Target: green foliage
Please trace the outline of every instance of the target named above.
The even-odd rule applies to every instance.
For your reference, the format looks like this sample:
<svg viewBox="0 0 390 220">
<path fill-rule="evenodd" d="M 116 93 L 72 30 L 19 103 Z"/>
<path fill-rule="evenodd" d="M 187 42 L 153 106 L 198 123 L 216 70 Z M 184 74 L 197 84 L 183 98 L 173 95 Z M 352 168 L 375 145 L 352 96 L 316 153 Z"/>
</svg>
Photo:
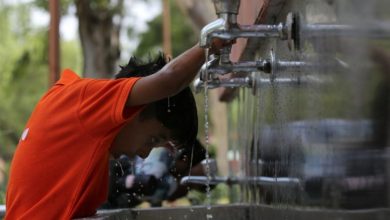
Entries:
<svg viewBox="0 0 390 220">
<path fill-rule="evenodd" d="M 223 184 L 220 184 L 216 186 L 210 192 L 210 201 L 211 205 L 222 204 L 227 202 L 229 196 L 228 194 L 229 190 L 227 185 Z M 191 190 L 188 195 L 187 197 L 192 205 L 207 205 L 209 201 L 208 201 L 206 193 L 202 191 L 202 192 Z"/>
<path fill-rule="evenodd" d="M 88 0 L 90 9 L 94 11 L 98 11 L 102 13 L 118 14 L 122 14 L 123 12 L 123 0 L 114 1 L 110 0 Z M 63 15 L 67 14 L 69 7 L 70 7 L 75 4 L 76 0 L 60 0 L 60 5 L 59 3 L 60 10 L 60 14 Z M 49 5 L 47 0 L 34 0 L 34 5 L 46 11 L 49 11 Z"/>
<path fill-rule="evenodd" d="M 19 138 L 22 129 L 27 120 L 34 105 L 37 100 L 42 94 L 46 87 L 47 79 L 47 58 L 46 51 L 47 33 L 42 30 L 32 30 L 29 24 L 29 5 L 26 4 L 11 6 L 5 6 L 0 7 L 0 32 L 2 33 L 0 39 L 0 70 L 0 144 L 1 158 L 6 160 L 6 175 L 8 171 L 9 162 Z M 5 186 L 7 179 L 0 183 L 0 201 L 4 203 L 4 196 Z"/>
<path fill-rule="evenodd" d="M 70 5 L 72 5 L 74 2 L 74 0 L 60 0 L 60 11 L 62 15 L 66 14 Z M 49 11 L 49 5 L 47 0 L 34 0 L 34 5 L 38 7 L 39 8 L 43 9 L 47 11 Z"/>
<path fill-rule="evenodd" d="M 178 55 L 193 46 L 197 42 L 198 36 L 194 33 L 188 20 L 178 8 L 174 1 L 170 1 L 171 3 L 171 22 L 172 52 L 173 57 Z M 139 45 L 137 49 L 134 54 L 139 57 L 146 57 L 150 54 L 155 54 L 159 51 L 162 51 L 162 15 L 159 15 L 153 20 L 148 24 L 149 30 L 140 36 L 141 40 Z"/>
<path fill-rule="evenodd" d="M 74 40 L 70 41 L 65 41 L 61 42 L 61 52 L 60 57 L 61 61 L 60 61 L 62 69 L 66 68 L 70 68 L 71 69 L 77 73 L 81 73 L 83 68 L 83 59 L 81 47 L 80 42 L 77 40 Z"/>
<path fill-rule="evenodd" d="M 10 160 L 17 144 L 21 133 L 35 105 L 39 99 L 47 89 L 48 85 L 48 36 L 47 29 L 32 28 L 30 21 L 31 4 L 19 4 L 11 6 L 1 4 L 1 0 L 0 3 L 0 77 L 0 159 L 6 160 L 6 175 L 7 173 Z M 77 71 L 81 71 L 82 61 L 80 47 L 76 42 L 61 42 L 61 61 L 64 66 L 71 68 Z M 4 182 L 0 182 L 0 204 L 4 202 L 6 178 Z"/>
</svg>

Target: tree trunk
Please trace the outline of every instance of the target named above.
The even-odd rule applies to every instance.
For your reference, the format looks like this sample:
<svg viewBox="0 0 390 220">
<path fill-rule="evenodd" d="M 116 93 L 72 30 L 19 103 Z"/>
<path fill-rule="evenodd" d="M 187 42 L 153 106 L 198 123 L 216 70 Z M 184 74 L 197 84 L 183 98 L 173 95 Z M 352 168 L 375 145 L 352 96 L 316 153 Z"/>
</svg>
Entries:
<svg viewBox="0 0 390 220">
<path fill-rule="evenodd" d="M 84 60 L 84 67 L 83 69 L 84 77 L 97 78 L 111 78 L 116 69 L 117 61 L 120 55 L 119 35 L 120 27 L 120 21 L 122 17 L 121 10 L 123 6 L 123 0 L 117 1 L 113 7 L 111 2 L 110 6 L 102 7 L 98 7 L 96 1 L 93 5 L 93 1 L 75 0 L 79 24 L 79 32 L 82 48 Z M 119 16 L 118 22 L 114 22 L 114 17 Z"/>
</svg>

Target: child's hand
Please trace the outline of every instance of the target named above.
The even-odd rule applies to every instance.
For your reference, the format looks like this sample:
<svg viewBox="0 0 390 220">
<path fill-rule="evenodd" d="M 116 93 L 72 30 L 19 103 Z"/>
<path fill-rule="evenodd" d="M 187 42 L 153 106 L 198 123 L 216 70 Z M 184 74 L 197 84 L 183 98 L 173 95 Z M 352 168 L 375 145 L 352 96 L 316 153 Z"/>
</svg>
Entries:
<svg viewBox="0 0 390 220">
<path fill-rule="evenodd" d="M 230 46 L 234 44 L 237 41 L 233 40 L 228 40 L 230 41 L 220 39 L 218 38 L 214 38 L 213 37 L 211 46 L 210 51 L 211 54 L 219 54 L 221 49 L 224 47 Z"/>
</svg>

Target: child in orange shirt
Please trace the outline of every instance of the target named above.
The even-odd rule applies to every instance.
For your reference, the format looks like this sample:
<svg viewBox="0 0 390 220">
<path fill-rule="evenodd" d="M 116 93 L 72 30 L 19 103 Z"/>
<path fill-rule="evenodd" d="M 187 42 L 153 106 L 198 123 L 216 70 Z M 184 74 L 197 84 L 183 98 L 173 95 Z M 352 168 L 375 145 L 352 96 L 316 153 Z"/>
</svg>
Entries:
<svg viewBox="0 0 390 220">
<path fill-rule="evenodd" d="M 94 215 L 96 209 L 107 199 L 108 179 L 108 163 L 110 155 L 117 157 L 123 154 L 130 156 L 137 155 L 145 158 L 153 147 L 164 145 L 171 148 L 183 144 L 184 140 L 194 140 L 197 130 L 195 125 L 196 115 L 193 106 L 175 100 L 185 100 L 193 103 L 193 98 L 186 87 L 193 79 L 204 62 L 204 50 L 196 45 L 166 65 L 155 74 L 142 77 L 121 78 L 116 80 L 82 79 L 70 70 L 65 70 L 60 79 L 42 98 L 34 109 L 22 135 L 12 161 L 6 199 L 6 220 L 15 219 L 69 219 Z M 172 114 L 180 113 L 177 119 L 172 118 L 165 123 L 158 114 L 168 114 L 170 110 Z M 218 51 L 224 43 L 216 40 L 213 44 L 212 52 Z"/>
</svg>

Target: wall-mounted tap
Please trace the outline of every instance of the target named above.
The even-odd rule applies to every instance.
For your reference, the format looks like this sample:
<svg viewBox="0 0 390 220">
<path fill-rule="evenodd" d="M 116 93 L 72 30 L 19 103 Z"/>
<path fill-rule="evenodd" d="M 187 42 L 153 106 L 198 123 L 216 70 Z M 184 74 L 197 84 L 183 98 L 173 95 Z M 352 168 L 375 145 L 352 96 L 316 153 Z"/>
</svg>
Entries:
<svg viewBox="0 0 390 220">
<path fill-rule="evenodd" d="M 360 26 L 345 24 L 308 24 L 303 21 L 298 13 L 288 13 L 285 23 L 270 24 L 241 25 L 237 23 L 237 15 L 240 4 L 240 0 L 213 0 L 218 19 L 203 28 L 201 32 L 200 41 L 200 47 L 206 48 L 211 46 L 211 38 L 219 38 L 225 40 L 233 40 L 239 38 L 278 38 L 282 40 L 287 40 L 289 49 L 293 49 L 300 50 L 303 38 L 307 39 L 327 36 L 353 37 L 386 38 L 390 38 L 390 23 L 376 23 Z M 231 63 L 229 58 L 231 47 L 226 47 L 221 49 L 221 57 L 220 62 L 223 64 Z"/>
<path fill-rule="evenodd" d="M 262 59 L 255 61 L 242 61 L 234 63 L 224 64 L 220 64 L 219 57 L 214 57 L 207 63 L 203 65 L 200 71 L 200 78 L 202 81 L 209 80 L 213 80 L 219 77 L 216 75 L 223 75 L 229 73 L 242 73 L 261 72 L 271 74 L 271 78 L 275 78 L 275 73 L 279 71 L 294 72 L 299 72 L 303 68 L 310 68 L 311 64 L 301 61 L 284 61 L 276 59 L 275 53 L 271 49 L 270 53 L 270 57 L 266 59 Z"/>
<path fill-rule="evenodd" d="M 231 88 L 244 87 L 252 88 L 253 84 L 252 77 L 250 76 L 246 76 L 248 77 L 243 77 L 227 79 L 221 79 L 215 78 L 217 79 L 209 80 L 207 83 L 207 88 L 210 89 L 218 88 L 223 87 Z M 194 82 L 195 93 L 199 93 L 205 86 L 205 84 L 200 78 L 196 78 Z"/>
<path fill-rule="evenodd" d="M 213 0 L 217 16 L 220 18 L 213 22 L 212 22 L 204 27 L 201 32 L 200 43 L 200 47 L 204 48 L 208 48 L 211 44 L 211 40 L 214 34 L 219 33 L 219 34 L 226 33 L 233 31 L 233 32 L 237 32 L 238 28 L 237 23 L 237 16 L 240 4 L 240 0 Z M 220 63 L 230 63 L 230 56 L 231 46 L 227 46 L 222 48 L 220 52 L 221 56 Z M 223 36 L 218 37 L 227 40 L 233 39 L 228 35 Z"/>
<path fill-rule="evenodd" d="M 208 80 L 207 84 L 203 82 L 200 78 L 196 78 L 193 84 L 195 89 L 194 89 L 196 94 L 203 90 L 205 86 L 209 89 L 213 89 L 222 87 L 229 88 L 251 88 L 253 94 L 256 94 L 256 91 L 273 85 L 294 86 L 299 86 L 320 84 L 330 81 L 325 76 L 321 78 L 316 76 L 312 76 L 304 75 L 306 76 L 287 77 L 265 78 L 260 76 L 258 72 L 253 72 L 245 77 L 239 77 L 227 79 L 222 79 L 216 78 Z"/>
<path fill-rule="evenodd" d="M 201 48 L 209 48 L 211 45 L 211 39 L 210 37 L 206 37 L 213 33 L 217 31 L 222 31 L 226 30 L 226 20 L 222 18 L 220 18 L 208 24 L 204 27 L 202 28 L 201 32 L 201 36 L 199 44 Z"/>
<path fill-rule="evenodd" d="M 213 0 L 213 1 L 218 19 L 208 24 L 201 31 L 199 46 L 203 48 L 209 48 L 211 45 L 211 38 L 219 38 L 225 40 L 233 40 L 239 38 L 279 38 L 285 40 L 289 40 L 289 46 L 297 36 L 294 34 L 299 32 L 299 16 L 290 13 L 287 17 L 286 22 L 272 25 L 241 25 L 237 24 L 237 16 L 240 4 L 240 0 Z M 228 46 L 221 49 L 220 54 L 221 54 L 220 63 L 222 64 L 226 64 L 230 63 L 230 57 L 231 46 Z M 297 48 L 299 45 L 295 45 Z"/>
</svg>

